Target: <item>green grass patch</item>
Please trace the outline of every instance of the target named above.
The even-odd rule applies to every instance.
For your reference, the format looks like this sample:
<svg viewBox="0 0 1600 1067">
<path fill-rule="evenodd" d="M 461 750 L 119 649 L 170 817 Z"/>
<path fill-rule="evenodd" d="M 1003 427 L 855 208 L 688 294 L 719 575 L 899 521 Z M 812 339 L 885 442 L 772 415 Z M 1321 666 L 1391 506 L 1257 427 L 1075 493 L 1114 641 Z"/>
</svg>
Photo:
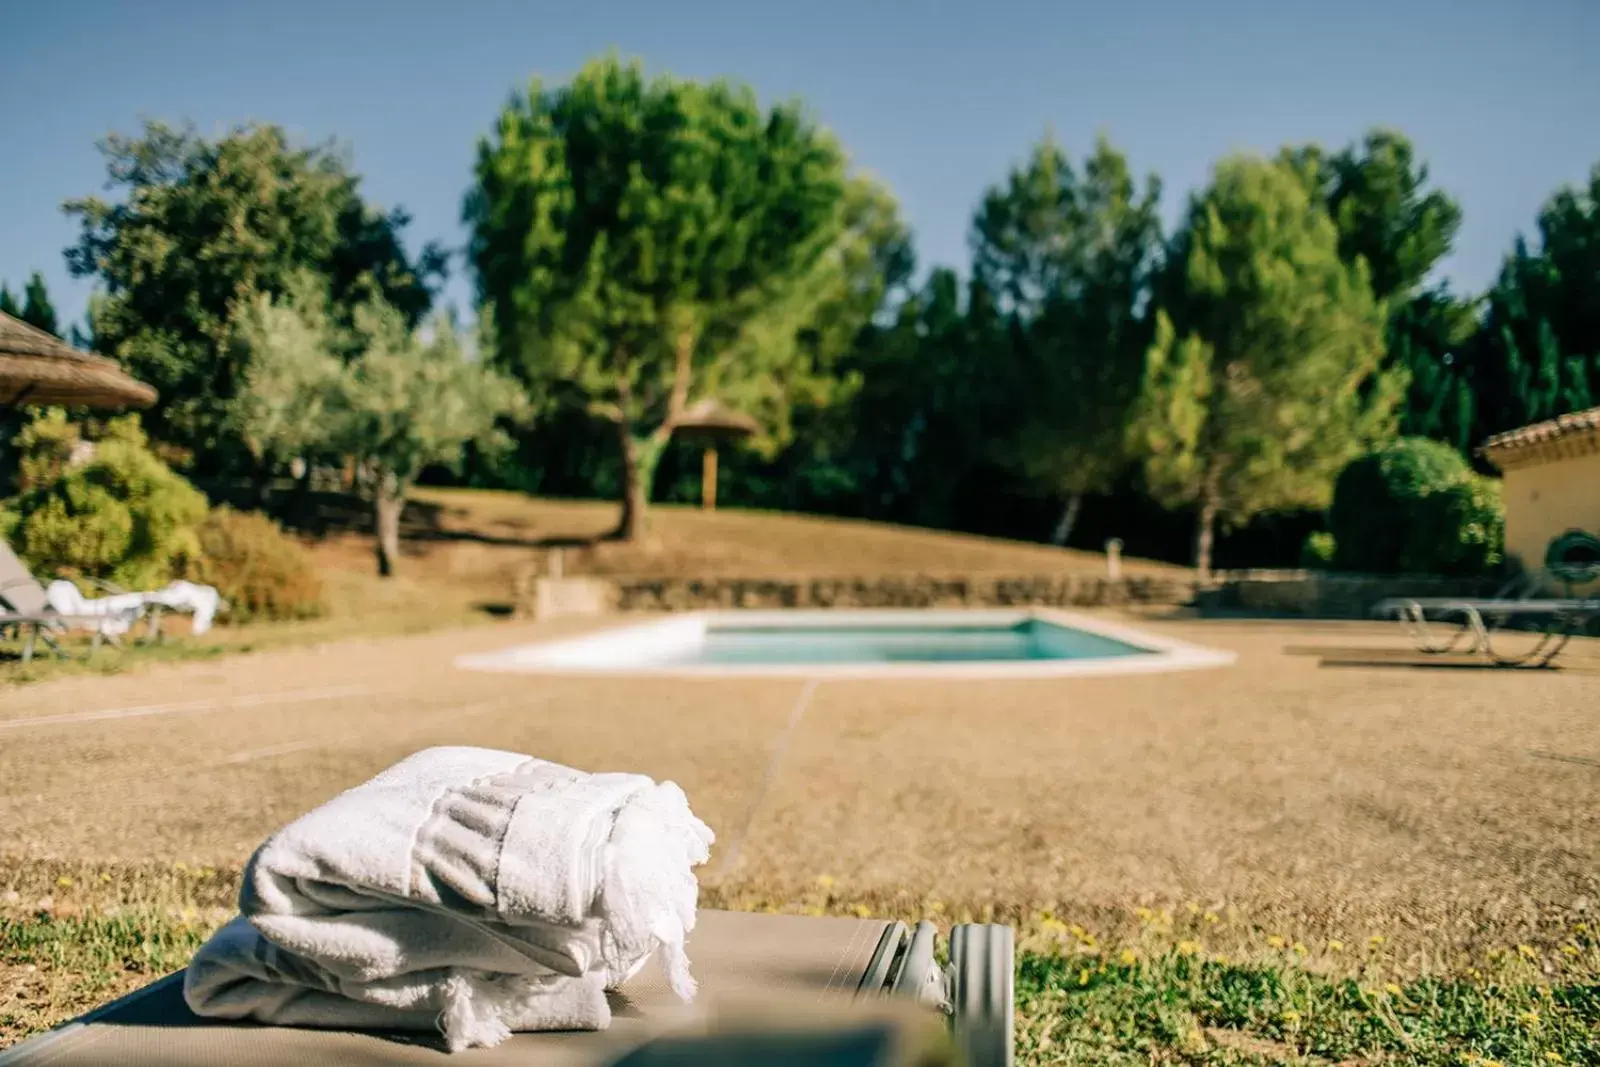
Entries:
<svg viewBox="0 0 1600 1067">
<path fill-rule="evenodd" d="M 1293 964 L 1233 963 L 1174 952 L 1148 959 L 1121 957 L 1113 960 L 1027 953 L 1019 961 L 1017 995 L 1018 1062 L 1036 1064 L 1145 1065 L 1155 1063 L 1216 1064 L 1332 1064 L 1385 1063 L 1471 1067 L 1600 1063 L 1600 982 L 1547 983 L 1508 975 L 1417 979 L 1371 987 L 1354 978 L 1323 975 Z"/>
</svg>

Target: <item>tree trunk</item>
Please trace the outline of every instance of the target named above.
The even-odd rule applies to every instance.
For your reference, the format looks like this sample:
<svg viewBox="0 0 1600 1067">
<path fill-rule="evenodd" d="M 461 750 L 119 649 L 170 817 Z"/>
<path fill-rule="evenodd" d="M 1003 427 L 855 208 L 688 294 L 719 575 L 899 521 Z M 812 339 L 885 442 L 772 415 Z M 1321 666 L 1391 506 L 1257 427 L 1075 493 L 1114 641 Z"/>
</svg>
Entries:
<svg viewBox="0 0 1600 1067">
<path fill-rule="evenodd" d="M 1074 492 L 1068 496 L 1062 513 L 1052 533 L 1051 543 L 1058 546 L 1066 546 L 1080 513 L 1082 501 L 1082 494 Z"/>
<path fill-rule="evenodd" d="M 404 491 L 393 473 L 385 471 L 380 474 L 374 495 L 377 562 L 379 576 L 390 577 L 394 575 L 398 566 L 400 550 L 399 545 L 400 520 L 404 502 Z"/>
<path fill-rule="evenodd" d="M 647 527 L 647 511 L 654 475 L 663 447 L 652 438 L 639 439 L 630 434 L 625 424 L 619 424 L 618 430 L 622 459 L 622 505 L 619 523 L 611 538 L 616 540 L 633 541 L 643 536 Z"/>
<path fill-rule="evenodd" d="M 1211 576 L 1213 547 L 1215 526 L 1220 507 L 1220 465 L 1213 463 L 1208 468 L 1201 490 L 1195 542 L 1195 553 L 1194 564 L 1198 580 L 1202 583 L 1209 583 Z"/>
</svg>

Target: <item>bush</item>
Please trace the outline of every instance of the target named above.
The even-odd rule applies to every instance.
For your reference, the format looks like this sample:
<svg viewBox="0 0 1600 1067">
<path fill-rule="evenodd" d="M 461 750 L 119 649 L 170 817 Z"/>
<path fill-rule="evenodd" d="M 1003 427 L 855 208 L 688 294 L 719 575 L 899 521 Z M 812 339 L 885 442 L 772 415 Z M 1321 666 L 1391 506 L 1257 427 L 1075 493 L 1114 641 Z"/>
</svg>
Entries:
<svg viewBox="0 0 1600 1067">
<path fill-rule="evenodd" d="M 1380 574 L 1406 573 L 1479 576 L 1499 566 L 1503 552 L 1504 512 L 1499 483 L 1474 473 L 1459 452 L 1439 442 L 1417 438 L 1406 438 L 1348 464 L 1336 482 L 1328 523 L 1334 540 L 1333 564 L 1341 570 Z"/>
<path fill-rule="evenodd" d="M 195 572 L 196 579 L 216 587 L 230 608 L 224 619 L 237 622 L 259 619 L 285 620 L 315 617 L 324 611 L 322 582 L 307 552 L 264 515 L 218 507 L 199 528 L 200 555 Z"/>
<path fill-rule="evenodd" d="M 1318 531 L 1308 535 L 1301 549 L 1300 566 L 1309 570 L 1326 570 L 1332 566 L 1336 551 L 1336 544 L 1333 535 L 1325 531 Z"/>
<path fill-rule="evenodd" d="M 205 518 L 208 504 L 202 494 L 152 454 L 136 418 L 130 415 L 107 422 L 98 440 L 85 440 L 82 426 L 68 421 L 60 411 L 51 411 L 36 417 L 15 439 L 20 453 L 19 494 L 0 508 L 0 531 L 39 577 L 96 578 L 134 589 L 154 589 L 185 572 L 198 553 L 197 527 Z"/>
</svg>

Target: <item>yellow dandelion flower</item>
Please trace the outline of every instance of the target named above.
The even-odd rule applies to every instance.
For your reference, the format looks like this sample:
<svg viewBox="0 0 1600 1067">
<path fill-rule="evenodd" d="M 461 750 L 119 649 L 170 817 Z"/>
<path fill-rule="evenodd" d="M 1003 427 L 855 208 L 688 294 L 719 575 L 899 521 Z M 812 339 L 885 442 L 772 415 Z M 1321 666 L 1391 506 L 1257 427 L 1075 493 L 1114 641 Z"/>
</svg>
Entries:
<svg viewBox="0 0 1600 1067">
<path fill-rule="evenodd" d="M 1047 923 L 1053 921 L 1055 917 L 1050 909 L 1043 909 L 1036 914 L 1039 921 Z"/>
<path fill-rule="evenodd" d="M 1540 1019 L 1539 1013 L 1535 1010 L 1528 1010 L 1521 1013 L 1518 1017 L 1519 1021 L 1525 1025 L 1530 1026 L 1536 1025 Z"/>
<path fill-rule="evenodd" d="M 1149 921 L 1153 916 L 1153 912 L 1148 908 L 1140 906 L 1135 909 L 1136 916 L 1142 921 Z"/>
<path fill-rule="evenodd" d="M 1203 914 L 1203 921 L 1208 924 L 1215 924 L 1220 921 L 1219 916 L 1214 912 L 1208 911 Z"/>
<path fill-rule="evenodd" d="M 1504 1067 L 1500 1060 L 1486 1059 L 1479 1062 L 1481 1067 Z"/>
<path fill-rule="evenodd" d="M 1580 951 L 1576 945 L 1568 943 L 1561 946 L 1561 951 L 1568 956 L 1577 956 Z"/>
<path fill-rule="evenodd" d="M 1519 944 L 1516 948 L 1519 955 L 1525 958 L 1532 959 L 1536 958 L 1537 954 L 1531 946 L 1524 944 Z"/>
<path fill-rule="evenodd" d="M 1589 929 L 1588 924 L 1583 922 L 1580 922 L 1574 925 L 1574 930 L 1579 933 L 1587 933 Z"/>
<path fill-rule="evenodd" d="M 1091 972 L 1087 967 L 1080 970 L 1078 981 L 1079 986 L 1085 986 L 1088 984 Z"/>
<path fill-rule="evenodd" d="M 1286 942 L 1284 937 L 1277 935 L 1271 935 L 1266 940 L 1267 945 L 1274 949 L 1280 949 L 1284 947 Z"/>
<path fill-rule="evenodd" d="M 857 904 L 852 909 L 853 913 L 859 918 L 865 919 L 871 917 L 871 910 L 865 904 Z"/>
<path fill-rule="evenodd" d="M 826 888 L 832 887 L 835 883 L 835 879 L 830 874 L 821 874 L 816 879 L 816 883 L 819 887 Z"/>
<path fill-rule="evenodd" d="M 1303 943 L 1296 941 L 1292 947 L 1292 951 L 1298 954 L 1304 955 L 1309 951 Z"/>
<path fill-rule="evenodd" d="M 1138 958 L 1137 954 L 1132 948 L 1126 948 L 1119 954 L 1119 962 L 1125 966 L 1132 966 L 1137 963 Z"/>
<path fill-rule="evenodd" d="M 1560 1053 L 1552 1050 L 1544 1053 L 1545 1058 L 1549 1061 L 1555 1063 L 1560 1063 L 1564 1062 L 1563 1058 Z"/>
<path fill-rule="evenodd" d="M 1068 927 L 1069 932 L 1080 939 L 1087 936 L 1087 931 L 1081 925 L 1074 923 Z"/>
<path fill-rule="evenodd" d="M 945 906 L 943 902 L 938 900 L 932 900 L 929 905 L 929 910 L 935 914 L 943 913 Z"/>
<path fill-rule="evenodd" d="M 1404 995 L 1404 990 L 1397 983 L 1389 982 L 1383 987 L 1389 995 L 1399 997 Z"/>
<path fill-rule="evenodd" d="M 1383 944 L 1385 940 L 1384 936 L 1380 934 L 1374 934 L 1368 938 L 1369 945 L 1377 946 Z"/>
<path fill-rule="evenodd" d="M 1291 1008 L 1283 1011 L 1280 1016 L 1281 1021 L 1287 1026 L 1292 1027 L 1296 1026 L 1300 1020 L 1300 1013 L 1296 1010 Z"/>
<path fill-rule="evenodd" d="M 63 875 L 58 878 L 56 883 L 59 887 L 66 888 L 71 888 L 74 884 L 73 879 L 69 876 Z"/>
<path fill-rule="evenodd" d="M 112 880 L 111 876 L 107 873 L 101 873 L 98 879 L 101 884 L 109 884 Z"/>
<path fill-rule="evenodd" d="M 1213 961 L 1218 964 L 1225 966 L 1229 964 L 1229 957 L 1223 954 L 1218 954 L 1213 957 Z"/>
<path fill-rule="evenodd" d="M 1188 956 L 1193 955 L 1199 952 L 1201 947 L 1199 942 L 1194 940 L 1185 939 L 1179 941 L 1176 947 L 1178 954 L 1184 956 Z"/>
<path fill-rule="evenodd" d="M 1481 972 L 1476 968 L 1469 968 L 1467 971 L 1468 976 L 1474 979 L 1478 979 L 1481 978 Z"/>
<path fill-rule="evenodd" d="M 1343 951 L 1344 946 L 1342 941 L 1336 939 L 1328 940 L 1328 951 L 1335 953 L 1339 953 Z"/>
</svg>

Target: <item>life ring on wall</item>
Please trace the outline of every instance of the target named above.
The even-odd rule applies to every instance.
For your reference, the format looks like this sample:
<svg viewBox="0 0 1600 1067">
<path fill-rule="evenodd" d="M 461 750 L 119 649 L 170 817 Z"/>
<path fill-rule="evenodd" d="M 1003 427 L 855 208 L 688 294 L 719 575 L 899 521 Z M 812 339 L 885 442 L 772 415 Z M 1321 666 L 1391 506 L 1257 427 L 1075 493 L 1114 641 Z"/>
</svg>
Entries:
<svg viewBox="0 0 1600 1067">
<path fill-rule="evenodd" d="M 1600 538 L 1584 530 L 1573 528 L 1552 540 L 1547 548 L 1544 563 L 1547 573 L 1564 582 L 1571 584 L 1583 584 L 1600 578 Z"/>
</svg>

